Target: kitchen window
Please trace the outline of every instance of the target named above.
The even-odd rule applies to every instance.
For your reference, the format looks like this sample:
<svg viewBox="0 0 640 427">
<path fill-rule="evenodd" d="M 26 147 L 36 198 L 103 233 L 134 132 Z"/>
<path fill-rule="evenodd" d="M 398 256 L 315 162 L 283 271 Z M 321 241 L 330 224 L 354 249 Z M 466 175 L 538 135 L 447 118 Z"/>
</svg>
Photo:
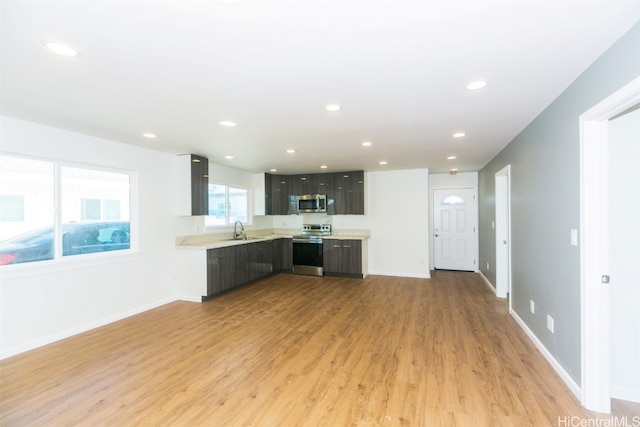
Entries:
<svg viewBox="0 0 640 427">
<path fill-rule="evenodd" d="M 0 155 L 0 266 L 4 265 L 54 260 L 69 256 L 99 253 L 130 249 L 130 187 L 133 173 L 83 166 L 69 165 L 59 162 L 4 155 Z"/>
<path fill-rule="evenodd" d="M 216 226 L 233 225 L 237 220 L 247 224 L 248 218 L 248 189 L 218 184 L 214 184 L 210 183 L 208 187 L 209 201 L 209 213 L 205 220 L 205 225 L 210 226 Z"/>
</svg>

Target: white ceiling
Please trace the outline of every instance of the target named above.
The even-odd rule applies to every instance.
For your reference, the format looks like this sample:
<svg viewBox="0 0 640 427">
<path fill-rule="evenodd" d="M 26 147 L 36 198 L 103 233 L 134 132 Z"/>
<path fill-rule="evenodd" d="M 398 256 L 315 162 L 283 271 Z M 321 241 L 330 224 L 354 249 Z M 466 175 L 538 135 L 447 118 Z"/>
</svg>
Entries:
<svg viewBox="0 0 640 427">
<path fill-rule="evenodd" d="M 2 1 L 1 106 L 2 114 L 170 153 L 191 152 L 209 157 L 210 161 L 254 172 L 277 168 L 279 173 L 320 172 L 320 164 L 328 165 L 327 171 L 427 168 L 434 172 L 479 170 L 570 84 L 585 69 L 640 18 L 640 1 L 474 1 L 348 0 L 130 1 Z M 64 41 L 80 52 L 75 58 L 58 56 L 42 47 L 46 40 Z M 467 83 L 486 78 L 487 88 L 473 92 L 464 89 Z M 344 108 L 338 113 L 325 112 L 324 105 L 337 102 Z M 239 126 L 225 129 L 217 122 L 232 119 Z M 154 141 L 142 137 L 143 132 L 158 134 Z M 453 132 L 466 131 L 467 137 L 454 139 Z M 365 139 L 374 143 L 369 149 L 360 146 Z M 298 150 L 294 155 L 284 153 L 289 147 Z"/>
</svg>

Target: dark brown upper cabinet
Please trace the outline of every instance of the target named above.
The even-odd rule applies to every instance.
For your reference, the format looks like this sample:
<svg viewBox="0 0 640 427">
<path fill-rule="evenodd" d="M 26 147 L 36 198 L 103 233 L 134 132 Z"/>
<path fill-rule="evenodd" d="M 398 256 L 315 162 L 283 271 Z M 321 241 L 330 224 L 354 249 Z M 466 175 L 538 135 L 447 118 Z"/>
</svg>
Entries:
<svg viewBox="0 0 640 427">
<path fill-rule="evenodd" d="M 268 215 L 288 215 L 290 211 L 290 197 L 308 194 L 326 194 L 332 205 L 329 209 L 329 214 L 348 214 L 363 215 L 365 211 L 365 194 L 364 171 L 350 171 L 346 172 L 301 174 L 295 175 L 286 175 L 264 174 L 265 204 L 264 213 L 257 213 Z"/>
<path fill-rule="evenodd" d="M 179 155 L 180 169 L 180 174 L 182 193 L 182 199 L 179 204 L 179 215 L 208 215 L 208 158 L 193 154 Z"/>
</svg>

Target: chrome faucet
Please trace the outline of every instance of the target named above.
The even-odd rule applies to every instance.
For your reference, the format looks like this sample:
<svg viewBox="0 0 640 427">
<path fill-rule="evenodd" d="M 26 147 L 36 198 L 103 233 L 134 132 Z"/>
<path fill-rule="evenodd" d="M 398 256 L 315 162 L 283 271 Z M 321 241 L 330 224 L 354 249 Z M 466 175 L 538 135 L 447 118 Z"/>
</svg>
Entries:
<svg viewBox="0 0 640 427">
<path fill-rule="evenodd" d="M 234 228 L 233 239 L 235 240 L 240 238 L 244 232 L 244 228 L 242 222 L 239 220 L 237 220 L 234 224 Z M 241 228 L 241 230 L 239 234 L 237 231 L 237 227 L 238 223 L 240 224 Z"/>
</svg>

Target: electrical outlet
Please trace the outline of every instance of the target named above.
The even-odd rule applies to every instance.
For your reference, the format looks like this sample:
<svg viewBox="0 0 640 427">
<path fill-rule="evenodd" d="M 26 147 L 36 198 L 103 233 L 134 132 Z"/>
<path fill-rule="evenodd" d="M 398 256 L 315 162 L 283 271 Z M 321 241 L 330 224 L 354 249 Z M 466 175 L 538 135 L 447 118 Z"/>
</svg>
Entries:
<svg viewBox="0 0 640 427">
<path fill-rule="evenodd" d="M 547 329 L 552 333 L 554 333 L 554 319 L 549 315 L 547 315 Z"/>
<path fill-rule="evenodd" d="M 535 304 L 533 300 L 530 300 L 530 311 L 532 314 L 535 313 Z"/>
</svg>

